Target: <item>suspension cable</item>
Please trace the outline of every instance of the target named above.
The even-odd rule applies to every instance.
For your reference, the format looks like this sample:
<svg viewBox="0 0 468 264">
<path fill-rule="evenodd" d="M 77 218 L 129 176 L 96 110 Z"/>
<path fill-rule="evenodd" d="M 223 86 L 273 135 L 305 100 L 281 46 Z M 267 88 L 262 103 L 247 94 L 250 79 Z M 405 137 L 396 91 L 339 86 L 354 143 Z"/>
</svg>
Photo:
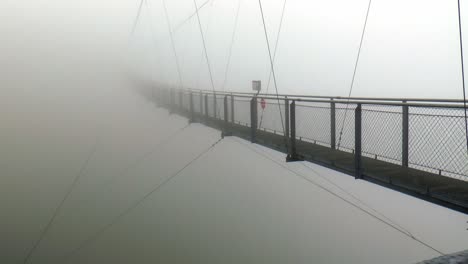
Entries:
<svg viewBox="0 0 468 264">
<path fill-rule="evenodd" d="M 259 0 L 259 4 L 262 20 L 264 31 L 267 47 L 268 51 L 271 70 L 273 77 L 274 84 L 276 92 L 276 97 L 278 102 L 278 106 L 279 110 L 281 123 L 283 131 L 284 136 L 284 140 L 285 146 L 289 153 L 289 146 L 288 141 L 286 137 L 285 124 L 284 126 L 283 115 L 281 109 L 281 108 L 278 89 L 274 67 L 274 64 L 271 51 L 268 34 L 265 21 L 263 9 L 261 0 Z M 284 106 L 287 107 L 289 106 Z"/>
<path fill-rule="evenodd" d="M 464 60 L 463 43 L 462 24 L 461 15 L 461 11 L 460 0 L 457 1 L 458 5 L 458 18 L 459 34 L 460 48 L 461 62 L 462 80 L 462 84 L 464 104 L 465 133 L 466 139 L 467 155 L 468 153 L 468 120 L 466 96 L 465 77 Z"/>
<path fill-rule="evenodd" d="M 206 43 L 202 26 L 199 14 L 199 9 L 197 5 L 196 0 L 193 0 L 195 7 L 197 17 L 199 26 L 200 33 L 202 40 L 205 56 L 210 77 L 211 85 L 213 92 L 214 94 L 215 92 L 215 88 L 212 73 L 211 66 L 208 53 L 207 52 Z"/>
<path fill-rule="evenodd" d="M 110 180 L 103 184 L 102 188 L 108 188 L 112 186 L 115 182 L 119 181 L 122 177 L 126 176 L 131 169 L 134 169 L 151 157 L 155 152 L 159 150 L 164 146 L 171 142 L 175 138 L 182 133 L 191 125 L 188 124 L 180 128 L 175 131 L 171 132 L 169 136 L 161 140 L 154 145 L 151 149 L 139 156 L 130 163 L 116 174 L 116 176 L 111 178 Z"/>
<path fill-rule="evenodd" d="M 136 17 L 135 17 L 132 28 L 130 35 L 130 37 L 133 37 L 138 23 L 140 19 L 142 9 L 143 5 L 143 4 L 145 0 L 141 0 L 139 6 Z"/>
<path fill-rule="evenodd" d="M 229 49 L 228 57 L 225 69 L 225 73 L 223 82 L 222 86 L 222 90 L 223 92 L 225 91 L 225 87 L 227 80 L 230 65 L 232 54 L 232 52 L 235 40 L 235 36 L 237 31 L 237 27 L 240 10 L 241 2 L 241 0 L 238 0 L 238 4 L 236 13 L 234 26 L 231 39 L 231 43 Z M 221 107 L 219 107 L 218 106 L 216 115 L 222 118 L 220 114 L 221 110 Z M 216 95 L 215 96 L 214 100 L 217 100 Z"/>
<path fill-rule="evenodd" d="M 240 13 L 241 1 L 242 0 L 238 0 L 238 2 L 236 14 L 235 19 L 233 33 L 232 31 L 231 43 L 229 49 L 228 57 L 226 66 L 225 70 L 225 74 L 222 87 L 222 91 L 224 92 L 227 81 L 228 73 L 229 73 L 230 65 L 235 38 L 237 30 L 239 14 Z"/>
<path fill-rule="evenodd" d="M 153 23 L 152 22 L 152 12 L 149 4 L 147 0 L 145 0 L 145 3 L 149 18 L 149 22 L 148 22 L 153 40 L 155 47 L 158 43 L 156 30 Z M 163 70 L 161 69 L 166 69 L 163 67 L 158 67 L 157 71 L 159 76 L 158 77 L 159 82 L 162 79 L 161 76 L 164 76 Z M 159 57 L 158 53 L 156 51 L 155 53 L 155 57 Z M 151 90 L 154 98 L 154 89 L 152 88 Z M 154 63 L 153 66 L 155 66 L 155 69 L 158 63 Z"/>
<path fill-rule="evenodd" d="M 183 87 L 182 76 L 180 68 L 180 66 L 174 39 L 170 20 L 165 0 L 162 0 L 165 13 L 165 15 L 167 23 L 170 36 L 174 57 L 176 64 L 179 80 L 179 89 L 182 89 Z"/>
<path fill-rule="evenodd" d="M 197 89 L 199 88 L 202 70 L 203 61 L 205 57 L 205 55 L 203 47 L 202 47 L 199 58 L 197 69 L 198 69 L 197 74 L 197 80 L 195 85 L 195 89 Z M 207 15 L 208 16 L 205 27 L 205 36 L 209 36 L 210 30 L 212 24 L 213 16 L 213 8 L 215 0 L 211 0 L 213 1 L 210 1 L 210 8 Z"/>
<path fill-rule="evenodd" d="M 336 193 L 332 190 L 320 184 L 300 173 L 294 170 L 282 163 L 255 149 L 246 143 L 236 139 L 233 140 L 242 145 L 243 145 L 251 151 L 258 154 L 264 158 L 274 163 L 288 171 L 312 184 L 322 190 L 328 193 L 353 207 L 377 220 L 388 226 L 428 248 L 441 255 L 445 255 L 446 254 L 437 249 L 420 239 L 414 236 L 406 231 L 378 216 L 345 198 Z"/>
<path fill-rule="evenodd" d="M 351 82 L 347 100 L 346 105 L 346 107 L 339 135 L 339 141 L 338 139 L 337 149 L 339 149 L 341 144 L 342 137 L 345 123 L 347 118 L 348 109 L 350 98 L 354 85 L 358 66 L 363 43 L 367 26 L 368 19 L 371 7 L 372 1 L 373 0 L 369 0 L 363 28 L 361 36 L 360 41 L 359 47 L 355 63 Z"/>
<path fill-rule="evenodd" d="M 58 216 L 64 205 L 74 190 L 81 177 L 87 175 L 84 172 L 92 158 L 95 154 L 98 148 L 98 143 L 101 139 L 96 139 L 95 143 L 92 149 L 88 155 L 85 161 L 81 167 L 78 173 L 75 177 L 66 194 L 57 207 L 48 223 L 41 233 L 38 239 L 28 253 L 23 263 L 28 263 L 30 260 L 33 254 L 47 234 L 55 222 L 56 217 Z M 185 126 L 170 134 L 170 136 L 162 140 L 153 147 L 152 149 L 135 160 L 129 165 L 122 170 L 117 177 L 112 178 L 112 180 L 104 185 L 109 186 L 113 184 L 115 180 L 117 180 L 122 176 L 126 174 L 130 169 L 135 167 L 143 161 L 149 157 L 158 149 L 162 146 L 168 143 L 173 138 L 190 126 L 190 124 Z"/>
<path fill-rule="evenodd" d="M 162 187 L 166 185 L 193 164 L 213 149 L 217 145 L 221 142 L 222 138 L 221 138 L 198 154 L 195 158 L 192 159 L 182 167 L 174 173 L 165 179 L 160 183 L 155 185 L 150 191 L 130 205 L 130 206 L 114 218 L 106 225 L 81 243 L 78 247 L 74 249 L 68 254 L 64 256 L 62 263 L 66 261 L 71 257 L 75 255 L 84 248 L 95 241 L 103 234 L 109 229 L 119 222 L 126 216 L 132 212 L 154 194 L 158 192 Z"/>
<path fill-rule="evenodd" d="M 409 236 L 414 237 L 414 236 L 410 231 L 399 224 L 398 223 L 376 209 L 355 195 L 327 177 L 323 175 L 322 175 L 318 172 L 305 162 L 301 162 L 300 164 L 304 167 L 308 169 L 314 174 L 330 184 L 334 186 L 361 204 L 388 221 L 407 233 L 408 235 Z"/>
<path fill-rule="evenodd" d="M 285 0 L 283 4 L 282 12 L 281 15 L 280 22 L 276 39 L 275 48 L 273 54 L 273 64 L 274 62 L 275 64 L 278 47 L 280 37 L 282 28 L 285 11 L 286 5 L 287 0 Z M 269 89 L 272 75 L 272 71 L 270 69 L 267 85 L 266 90 L 266 94 L 268 94 Z M 264 111 L 266 109 L 262 108 L 261 116 L 259 124 L 259 126 L 260 128 L 263 121 Z M 287 107 L 289 106 L 284 106 Z"/>
<path fill-rule="evenodd" d="M 87 154 L 83 164 L 82 165 L 75 176 L 72 182 L 69 186 L 65 194 L 54 211 L 51 217 L 48 222 L 39 235 L 38 239 L 36 241 L 33 246 L 28 252 L 25 257 L 22 263 L 26 264 L 30 261 L 33 254 L 41 243 L 50 229 L 53 225 L 57 217 L 62 210 L 64 205 L 69 198 L 72 193 L 75 189 L 81 177 L 86 173 L 83 172 L 87 169 L 92 157 L 94 157 L 97 151 L 100 139 L 100 136 L 97 136 L 92 148 L 88 154 Z"/>
<path fill-rule="evenodd" d="M 173 32 L 179 31 L 178 30 L 192 19 L 197 13 L 199 11 L 205 7 L 208 3 L 213 2 L 215 1 L 213 0 L 208 0 L 203 3 L 203 4 L 199 6 L 197 10 L 182 21 L 174 27 Z"/>
</svg>

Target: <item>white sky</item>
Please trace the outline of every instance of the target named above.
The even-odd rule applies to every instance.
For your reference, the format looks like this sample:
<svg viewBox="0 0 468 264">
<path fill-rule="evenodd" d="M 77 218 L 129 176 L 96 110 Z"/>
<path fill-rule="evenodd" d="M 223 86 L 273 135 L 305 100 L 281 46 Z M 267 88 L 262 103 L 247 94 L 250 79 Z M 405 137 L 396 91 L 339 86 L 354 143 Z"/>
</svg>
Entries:
<svg viewBox="0 0 468 264">
<path fill-rule="evenodd" d="M 436 0 L 391 1 L 373 0 L 353 95 L 362 96 L 431 97 L 458 98 L 462 97 L 458 39 L 457 8 L 456 1 Z M 335 1 L 303 0 L 288 0 L 283 28 L 279 43 L 276 69 L 280 93 L 297 93 L 344 96 L 348 93 L 368 0 L 339 0 Z M 20 45 L 25 51 L 34 53 L 38 46 L 52 46 L 60 39 L 70 40 L 56 49 L 69 54 L 80 52 L 80 45 L 87 45 L 98 53 L 111 47 L 119 47 L 119 53 L 125 53 L 123 49 L 128 43 L 128 35 L 140 1 L 121 0 L 109 1 L 6 0 L 1 3 L 0 14 L 2 37 L 4 49 L 0 53 L 0 57 L 11 56 Z M 226 90 L 250 91 L 250 80 L 259 79 L 266 85 L 269 72 L 269 63 L 257 0 L 241 0 L 240 18 Z M 173 84 L 177 84 L 177 75 L 161 0 L 148 0 L 149 9 L 145 7 L 133 43 L 133 51 L 130 55 L 134 66 L 155 80 Z M 207 46 L 213 72 L 216 88 L 221 90 L 238 0 L 215 0 L 200 12 L 207 39 Z M 210 89 L 207 65 L 202 56 L 202 48 L 197 22 L 195 18 L 175 34 L 176 47 L 181 65 L 184 86 Z M 270 42 L 274 45 L 283 1 L 279 0 L 263 1 Z M 167 2 L 172 25 L 177 24 L 194 11 L 193 0 L 172 0 Z M 468 6 L 464 6 L 462 11 L 464 18 L 468 13 Z M 2 68 L 8 68 L 12 63 L 3 61 Z M 16 52 L 15 57 L 21 57 L 22 52 Z M 42 59 L 49 60 L 50 56 Z"/>
<path fill-rule="evenodd" d="M 429 97 L 442 97 L 461 98 L 460 62 L 458 40 L 457 8 L 456 1 L 419 1 L 374 1 L 370 14 L 353 95 L 364 96 Z M 368 2 L 359 0 L 351 1 L 312 1 L 288 0 L 278 52 L 276 67 L 278 83 L 280 92 L 328 95 L 346 95 L 348 92 Z M 265 85 L 268 78 L 269 62 L 257 0 L 242 0 L 239 25 L 234 48 L 231 68 L 226 89 L 248 91 L 250 87 L 250 80 L 261 79 Z M 223 79 L 237 2 L 231 1 L 215 0 L 213 4 L 201 12 L 202 22 L 206 27 L 208 51 L 214 73 L 215 87 L 220 89 Z M 154 78 L 177 84 L 176 69 L 160 1 L 150 1 L 151 17 L 146 11 L 139 28 L 138 39 L 151 41 L 151 31 L 147 25 L 151 20 L 160 44 L 155 47 L 152 43 L 144 47 L 154 54 L 155 63 L 151 66 L 163 74 Z M 184 86 L 210 89 L 209 77 L 205 61 L 201 61 L 202 47 L 196 19 L 176 33 L 176 48 L 181 61 Z M 263 1 L 271 45 L 274 46 L 283 0 Z M 185 18 L 193 8 L 193 1 L 171 1 L 168 8 L 173 25 Z M 207 26 L 210 20 L 215 22 Z"/>
</svg>

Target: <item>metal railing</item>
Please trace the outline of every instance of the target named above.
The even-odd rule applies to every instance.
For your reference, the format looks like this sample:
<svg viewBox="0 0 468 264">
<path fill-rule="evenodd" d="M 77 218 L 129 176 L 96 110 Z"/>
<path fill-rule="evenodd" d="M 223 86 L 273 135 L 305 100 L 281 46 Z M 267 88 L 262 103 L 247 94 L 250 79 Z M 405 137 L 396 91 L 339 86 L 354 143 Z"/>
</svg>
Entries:
<svg viewBox="0 0 468 264">
<path fill-rule="evenodd" d="M 171 90 L 162 88 L 158 90 L 160 101 L 174 111 L 184 111 L 192 117 L 197 115 L 203 117 L 244 126 L 251 130 L 252 141 L 255 141 L 258 130 L 266 131 L 286 137 L 290 146 L 289 151 L 294 153 L 297 142 L 304 141 L 339 151 L 351 153 L 355 156 L 355 166 L 357 177 L 362 172 L 362 157 L 384 161 L 404 167 L 412 168 L 466 181 L 468 181 L 468 157 L 466 146 L 463 100 L 448 100 L 405 98 L 353 98 L 316 96 L 282 95 L 278 96 L 248 93 L 216 92 L 201 90 Z M 262 108 L 261 100 L 264 100 L 266 108 Z"/>
</svg>

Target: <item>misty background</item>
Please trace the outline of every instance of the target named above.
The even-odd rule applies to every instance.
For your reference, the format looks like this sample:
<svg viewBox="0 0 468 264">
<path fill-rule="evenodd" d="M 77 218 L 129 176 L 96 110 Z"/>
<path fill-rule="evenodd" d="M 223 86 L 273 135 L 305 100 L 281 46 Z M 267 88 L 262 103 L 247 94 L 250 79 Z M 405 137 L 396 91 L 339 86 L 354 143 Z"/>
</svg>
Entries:
<svg viewBox="0 0 468 264">
<path fill-rule="evenodd" d="M 462 96 L 457 11 L 456 1 L 374 1 L 371 8 L 353 95 L 360 96 L 459 98 Z M 322 95 L 348 95 L 349 88 L 367 8 L 368 1 L 294 1 L 287 1 L 275 64 L 279 93 L 292 93 Z M 231 64 L 225 89 L 233 91 L 251 91 L 250 81 L 258 79 L 263 81 L 265 91 L 270 69 L 268 55 L 258 2 L 243 0 L 240 7 L 238 25 L 234 41 Z M 133 56 L 142 60 L 139 64 L 150 77 L 163 82 L 177 85 L 177 71 L 161 1 L 148 2 L 148 6 L 144 8 L 133 46 L 141 56 Z M 238 1 L 218 1 L 211 2 L 200 11 L 216 88 L 221 91 L 234 27 Z M 181 66 L 183 85 L 190 88 L 211 89 L 196 17 L 174 32 L 176 48 Z M 273 0 L 263 2 L 268 33 L 273 52 L 281 15 L 283 0 Z M 172 26 L 177 25 L 195 11 L 192 1 L 168 1 L 167 6 Z"/>
<path fill-rule="evenodd" d="M 76 175 L 83 170 L 79 181 L 51 229 L 32 256 L 30 263 L 64 263 L 63 258 L 110 221 L 136 199 L 218 139 L 220 132 L 195 124 L 181 131 L 188 121 L 159 109 L 133 91 L 136 79 L 178 87 L 178 77 L 162 3 L 158 0 L 148 0 L 144 6 L 134 34 L 130 36 L 140 1 L 120 0 L 3 0 L 0 4 L 0 263 L 21 263 L 45 226 Z M 156 260 L 174 263 L 219 263 L 232 253 L 232 263 L 288 262 L 307 263 L 312 259 L 319 263 L 411 263 L 436 256 L 434 252 L 349 208 L 297 179 L 291 180 L 290 175 L 248 151 L 229 138 L 175 182 L 103 236 L 70 259 L 71 263 L 152 263 Z M 352 96 L 462 98 L 456 2 L 452 1 L 373 1 Z M 368 2 L 359 0 L 318 1 L 288 0 L 275 64 L 279 93 L 347 96 Z M 468 242 L 464 215 L 375 186 L 345 178 L 344 185 L 424 239 L 448 253 L 466 249 Z M 241 0 L 239 18 L 225 90 L 251 92 L 251 80 L 267 83 L 270 67 L 258 2 L 253 0 Z M 216 89 L 222 89 L 238 2 L 233 0 L 213 0 L 200 11 Z M 196 16 L 174 33 L 184 88 L 211 89 Z M 274 44 L 277 35 L 283 0 L 263 1 L 270 43 Z M 166 1 L 172 27 L 177 25 L 196 11 L 191 0 Z M 339 181 L 344 180 L 342 175 L 314 165 L 314 169 Z M 164 146 L 157 146 L 175 133 L 175 138 Z M 282 154 L 270 151 L 269 155 L 282 161 Z M 463 6 L 462 15 L 468 14 L 468 6 Z M 147 152 L 153 154 L 138 163 Z"/>
<path fill-rule="evenodd" d="M 178 78 L 162 1 L 148 1 L 143 7 L 134 37 L 129 37 L 140 1 L 50 1 L 3 1 L 1 10 L 2 50 L 2 68 L 6 85 L 20 70 L 26 77 L 29 73 L 37 75 L 39 70 L 53 70 L 56 65 L 77 66 L 77 70 L 83 71 L 84 65 L 78 67 L 76 59 L 115 60 L 118 53 L 130 61 L 133 69 L 147 79 L 178 86 Z M 462 98 L 461 74 L 456 1 L 374 1 L 371 8 L 353 95 L 360 96 Z M 275 64 L 279 92 L 324 95 L 347 95 L 361 35 L 368 2 L 364 0 L 342 1 L 317 1 L 289 0 L 286 5 Z M 270 69 L 268 55 L 258 2 L 251 0 L 241 0 L 238 23 L 233 45 L 232 56 L 225 89 L 235 91 L 251 91 L 251 80 L 260 79 L 266 85 Z M 204 30 L 216 89 L 222 89 L 234 25 L 238 1 L 212 0 L 200 10 L 200 17 Z M 183 87 L 211 89 L 196 16 L 174 32 L 175 44 L 181 67 Z M 278 31 L 283 4 L 282 0 L 270 0 L 263 3 L 268 34 L 273 51 Z M 167 1 L 167 8 L 172 28 L 178 25 L 196 11 L 192 0 L 188 0 Z M 462 18 L 468 8 L 462 5 Z M 55 77 L 60 72 L 48 72 Z M 119 63 L 108 63 L 114 67 Z M 206 2 L 200 0 L 199 6 Z M 131 52 L 127 48 L 130 42 Z"/>
</svg>

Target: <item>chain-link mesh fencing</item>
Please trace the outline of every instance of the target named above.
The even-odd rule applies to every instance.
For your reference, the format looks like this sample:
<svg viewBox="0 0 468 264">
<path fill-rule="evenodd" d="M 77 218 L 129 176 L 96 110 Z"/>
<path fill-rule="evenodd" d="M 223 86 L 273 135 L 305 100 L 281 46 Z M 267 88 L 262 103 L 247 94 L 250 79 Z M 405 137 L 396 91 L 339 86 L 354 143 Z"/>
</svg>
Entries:
<svg viewBox="0 0 468 264">
<path fill-rule="evenodd" d="M 362 105 L 362 155 L 365 156 L 397 164 L 401 164 L 402 160 L 402 108 L 398 106 L 366 105 Z M 355 112 L 354 110 L 350 114 L 354 116 Z"/>
<path fill-rule="evenodd" d="M 278 104 L 278 100 L 274 99 L 263 99 L 264 104 L 262 104 L 262 98 L 257 98 L 258 127 L 259 129 L 275 133 L 276 134 L 280 134 L 284 135 L 285 119 L 285 103 L 284 99 L 280 99 Z"/>
<path fill-rule="evenodd" d="M 215 116 L 215 99 L 214 95 L 210 94 L 205 98 L 207 98 L 208 112 L 208 116 L 214 118 Z"/>
<path fill-rule="evenodd" d="M 183 92 L 182 95 L 182 109 L 185 111 L 190 111 L 190 93 L 188 92 Z"/>
<path fill-rule="evenodd" d="M 464 113 L 462 108 L 453 108 L 435 104 L 430 106 L 414 105 L 395 105 L 362 102 L 361 115 L 361 138 L 362 156 L 404 166 L 406 162 L 412 168 L 462 180 L 468 181 L 468 154 L 466 148 L 466 139 Z M 296 101 L 295 115 L 296 123 L 296 138 L 305 141 L 332 148 L 350 153 L 355 153 L 355 120 L 357 104 L 332 101 L 328 102 L 313 102 L 309 100 Z M 221 95 L 193 93 L 193 111 L 207 115 L 224 121 L 224 100 L 226 96 L 228 120 L 230 123 L 234 113 L 234 123 L 249 127 L 251 123 L 250 98 L 239 96 Z M 271 97 L 262 100 L 260 96 L 257 100 L 258 129 L 283 135 L 286 127 L 286 107 L 284 97 L 279 102 Z M 168 90 L 162 90 L 161 94 L 166 102 L 170 102 L 172 97 L 173 102 L 183 110 L 190 111 L 190 93 L 172 92 Z M 209 113 L 205 113 L 205 102 Z"/>
<path fill-rule="evenodd" d="M 307 141 L 326 146 L 331 147 L 331 104 L 326 103 L 296 102 L 296 136 L 301 140 Z"/>
<path fill-rule="evenodd" d="M 336 115 L 336 136 L 335 134 L 336 142 L 336 148 L 339 150 L 349 152 L 354 152 L 355 148 L 355 110 L 357 106 L 356 104 L 351 104 L 337 103 L 335 107 Z"/>
<path fill-rule="evenodd" d="M 216 95 L 216 116 L 214 116 L 218 119 L 224 120 L 224 96 L 222 95 Z"/>
<path fill-rule="evenodd" d="M 466 148 L 466 144 L 465 123 L 463 109 L 456 109 L 425 107 L 410 107 L 409 112 L 409 162 L 411 167 L 436 173 L 443 175 L 460 179 L 468 180 L 468 156 Z"/>
<path fill-rule="evenodd" d="M 192 94 L 193 102 L 193 108 L 194 112 L 198 114 L 202 114 L 203 98 L 203 96 L 199 93 L 194 93 Z"/>
<path fill-rule="evenodd" d="M 250 99 L 246 98 L 235 97 L 234 102 L 234 114 L 235 120 L 234 118 L 235 123 L 242 125 L 248 126 L 249 127 L 251 126 L 250 113 Z"/>
</svg>

